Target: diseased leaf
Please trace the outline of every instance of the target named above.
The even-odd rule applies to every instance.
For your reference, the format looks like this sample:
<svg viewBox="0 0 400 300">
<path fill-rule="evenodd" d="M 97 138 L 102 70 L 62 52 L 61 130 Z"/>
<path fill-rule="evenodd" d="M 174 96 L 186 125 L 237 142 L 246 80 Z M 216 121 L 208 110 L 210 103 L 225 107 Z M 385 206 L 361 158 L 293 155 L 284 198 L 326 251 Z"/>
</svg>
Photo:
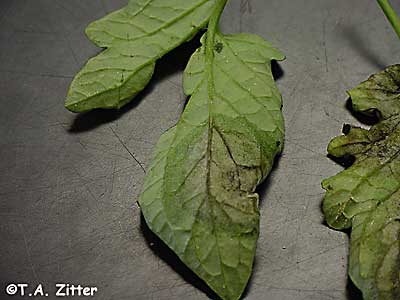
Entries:
<svg viewBox="0 0 400 300">
<path fill-rule="evenodd" d="M 147 85 L 153 74 L 156 61 L 164 55 L 184 42 L 192 38 L 200 29 L 206 25 L 215 4 L 215 0 L 131 0 L 127 6 L 89 25 L 86 30 L 86 35 L 97 45 L 107 49 L 88 61 L 84 67 L 76 76 L 71 85 L 64 105 L 71 111 L 78 112 L 88 111 L 97 108 L 120 108 L 128 102 Z"/>
<path fill-rule="evenodd" d="M 255 191 L 256 186 L 263 181 L 270 171 L 276 155 L 282 151 L 284 133 L 284 123 L 281 111 L 281 97 L 275 85 L 270 66 L 271 59 L 283 60 L 283 55 L 260 37 L 248 34 L 224 35 L 217 33 L 209 50 L 206 42 L 207 36 L 202 39 L 203 46 L 194 53 L 185 71 L 184 80 L 185 93 L 191 97 L 182 116 L 177 125 L 162 136 L 156 148 L 155 155 L 144 185 L 144 190 L 139 201 L 144 216 L 149 227 L 201 278 L 223 299 L 235 300 L 240 297 L 250 277 L 259 231 L 258 195 Z"/>
<path fill-rule="evenodd" d="M 323 208 L 328 224 L 334 228 L 339 229 L 352 228 L 351 240 L 349 273 L 354 283 L 362 290 L 365 300 L 400 300 L 400 139 L 400 65 L 395 65 L 378 74 L 374 75 L 354 89 L 349 92 L 352 100 L 354 110 L 366 115 L 377 114 L 380 121 L 368 130 L 356 127 L 345 125 L 344 130 L 345 135 L 334 138 L 328 146 L 328 153 L 335 157 L 353 156 L 356 160 L 351 167 L 332 177 L 323 181 L 323 188 L 327 191 L 323 203 Z"/>
</svg>

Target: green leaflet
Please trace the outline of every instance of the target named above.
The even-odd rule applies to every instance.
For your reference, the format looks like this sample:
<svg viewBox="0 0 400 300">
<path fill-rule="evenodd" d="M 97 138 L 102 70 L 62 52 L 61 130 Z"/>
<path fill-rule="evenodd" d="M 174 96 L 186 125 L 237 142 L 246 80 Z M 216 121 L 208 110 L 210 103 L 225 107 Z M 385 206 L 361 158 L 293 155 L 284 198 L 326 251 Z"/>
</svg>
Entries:
<svg viewBox="0 0 400 300">
<path fill-rule="evenodd" d="M 191 38 L 202 28 L 206 25 L 215 4 L 215 0 L 131 0 L 127 6 L 89 25 L 86 30 L 86 35 L 97 45 L 107 49 L 88 61 L 81 71 L 76 75 L 69 89 L 65 103 L 66 108 L 74 112 L 83 112 L 98 108 L 120 108 L 128 102 L 147 85 L 153 74 L 156 61 L 170 51 Z"/>
<path fill-rule="evenodd" d="M 326 192 L 323 204 L 323 208 L 328 224 L 334 228 L 339 229 L 352 228 L 351 241 L 349 274 L 356 286 L 362 290 L 365 300 L 400 300 L 400 139 L 400 64 L 388 68 L 384 71 L 373 76 L 349 92 L 352 99 L 354 110 L 363 114 L 370 115 L 376 113 L 379 117 L 380 121 L 368 130 L 347 125 L 343 128 L 345 135 L 334 138 L 328 146 L 328 152 L 335 157 L 353 156 L 356 160 L 351 167 L 334 176 L 323 181 L 322 185 Z"/>
<path fill-rule="evenodd" d="M 229 35 L 215 34 L 209 29 L 208 33 L 202 40 L 203 46 L 194 53 L 185 71 L 184 80 L 185 93 L 191 97 L 182 116 L 177 125 L 162 136 L 155 150 L 155 156 L 145 181 L 144 190 L 138 202 L 148 225 L 179 257 L 189 267 L 213 289 L 222 299 L 235 300 L 240 297 L 250 277 L 259 231 L 258 196 L 254 189 L 270 172 L 275 156 L 282 151 L 284 133 L 284 123 L 281 111 L 281 98 L 271 73 L 270 60 L 283 60 L 283 55 L 258 36 L 246 34 Z"/>
</svg>

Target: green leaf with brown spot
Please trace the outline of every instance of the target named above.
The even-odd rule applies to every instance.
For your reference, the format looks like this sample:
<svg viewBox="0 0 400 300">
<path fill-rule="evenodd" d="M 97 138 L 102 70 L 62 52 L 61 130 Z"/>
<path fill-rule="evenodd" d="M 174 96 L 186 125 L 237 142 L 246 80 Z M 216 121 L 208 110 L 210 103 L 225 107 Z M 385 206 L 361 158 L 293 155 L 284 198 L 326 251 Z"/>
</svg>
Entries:
<svg viewBox="0 0 400 300">
<path fill-rule="evenodd" d="M 371 77 L 349 92 L 351 98 L 354 111 L 369 116 L 374 115 L 378 116 L 379 121 L 368 130 L 347 125 L 344 128 L 344 135 L 334 138 L 328 146 L 328 153 L 337 158 L 355 158 L 354 162 L 349 168 L 334 176 L 323 181 L 322 185 L 326 192 L 323 204 L 323 208 L 327 222 L 333 228 L 342 230 L 348 228 L 352 228 L 351 237 L 349 274 L 355 285 L 361 289 L 365 300 L 400 300 L 400 294 L 400 65 L 394 65 Z"/>
<path fill-rule="evenodd" d="M 234 300 L 239 299 L 250 277 L 259 233 L 259 219 L 258 196 L 255 190 L 270 172 L 275 156 L 282 151 L 284 135 L 284 124 L 281 108 L 281 97 L 272 76 L 270 63 L 272 59 L 283 60 L 283 55 L 260 37 L 247 34 L 225 35 L 218 33 L 213 36 L 208 33 L 202 40 L 203 46 L 194 53 L 185 71 L 184 80 L 185 93 L 191 97 L 177 125 L 162 136 L 156 148 L 155 155 L 144 185 L 144 190 L 140 198 L 139 203 L 148 226 L 178 255 L 180 259 L 200 277 L 224 300 Z"/>
</svg>

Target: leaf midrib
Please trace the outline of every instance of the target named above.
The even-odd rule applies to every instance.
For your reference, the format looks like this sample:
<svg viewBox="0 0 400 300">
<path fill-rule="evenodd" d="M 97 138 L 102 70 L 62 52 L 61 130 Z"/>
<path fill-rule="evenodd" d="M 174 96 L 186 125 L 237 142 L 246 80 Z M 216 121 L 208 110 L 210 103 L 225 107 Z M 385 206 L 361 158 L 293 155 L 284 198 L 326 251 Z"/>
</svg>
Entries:
<svg viewBox="0 0 400 300">
<path fill-rule="evenodd" d="M 218 253 L 220 269 L 224 284 L 228 288 L 223 266 L 219 243 L 218 234 L 216 231 L 216 223 L 215 221 L 216 217 L 214 213 L 214 205 L 211 198 L 210 200 L 211 192 L 211 173 L 212 151 L 213 132 L 214 122 L 213 110 L 214 100 L 216 95 L 214 81 L 214 62 L 215 56 L 214 49 L 215 37 L 218 30 L 218 25 L 220 17 L 227 1 L 228 0 L 219 0 L 216 4 L 215 10 L 211 16 L 207 33 L 205 47 L 205 76 L 207 77 L 208 105 L 209 120 L 208 125 L 207 164 L 206 187 L 207 191 L 205 200 L 210 208 L 212 227 L 215 233 L 216 247 Z"/>
</svg>

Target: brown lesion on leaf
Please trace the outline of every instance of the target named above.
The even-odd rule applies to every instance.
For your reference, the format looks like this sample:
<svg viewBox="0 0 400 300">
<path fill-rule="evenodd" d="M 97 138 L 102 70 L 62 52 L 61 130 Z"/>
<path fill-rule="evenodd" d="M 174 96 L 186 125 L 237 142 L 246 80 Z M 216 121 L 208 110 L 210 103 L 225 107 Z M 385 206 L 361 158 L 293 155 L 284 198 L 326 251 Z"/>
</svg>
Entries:
<svg viewBox="0 0 400 300">
<path fill-rule="evenodd" d="M 227 177 L 231 176 L 232 179 L 237 179 L 239 184 L 238 187 L 239 190 L 246 193 L 253 193 L 256 187 L 262 178 L 262 173 L 260 165 L 243 165 L 237 162 L 235 155 L 230 147 L 228 142 L 223 132 L 218 127 L 214 127 L 217 134 L 221 139 L 226 150 L 229 156 L 229 159 L 234 163 L 235 167 L 235 175 L 234 177 L 230 170 L 228 175 L 227 173 Z M 254 151 L 254 149 L 249 149 L 249 151 Z"/>
<path fill-rule="evenodd" d="M 376 115 L 376 120 L 368 130 L 346 124 L 342 128 L 343 135 L 333 139 L 328 147 L 328 151 L 335 159 L 343 161 L 350 156 L 356 158 L 354 162 L 345 163 L 345 167 L 350 169 L 323 182 L 323 187 L 327 192 L 324 201 L 324 212 L 329 225 L 337 229 L 342 229 L 352 226 L 361 226 L 361 222 L 370 226 L 374 224 L 367 220 L 362 217 L 366 211 L 376 214 L 377 222 L 381 221 L 383 226 L 378 228 L 372 233 L 361 232 L 353 227 L 352 238 L 352 244 L 362 240 L 365 247 L 375 247 L 378 253 L 370 253 L 379 263 L 368 265 L 370 260 L 358 261 L 358 256 L 353 254 L 352 260 L 357 262 L 358 266 L 353 268 L 350 273 L 357 286 L 361 288 L 367 298 L 374 297 L 381 299 L 400 299 L 400 203 L 399 199 L 400 163 L 400 65 L 394 65 L 379 73 L 374 75 L 349 92 L 351 98 L 351 108 L 357 113 L 367 116 Z M 356 192 L 366 181 L 372 189 L 368 193 Z M 368 269 L 368 275 L 359 277 L 360 268 Z M 381 211 L 386 207 L 388 214 L 384 215 Z M 350 196 L 339 191 L 349 190 Z M 361 176 L 360 180 L 354 178 L 355 175 Z M 349 204 L 353 205 L 347 210 Z"/>
</svg>

